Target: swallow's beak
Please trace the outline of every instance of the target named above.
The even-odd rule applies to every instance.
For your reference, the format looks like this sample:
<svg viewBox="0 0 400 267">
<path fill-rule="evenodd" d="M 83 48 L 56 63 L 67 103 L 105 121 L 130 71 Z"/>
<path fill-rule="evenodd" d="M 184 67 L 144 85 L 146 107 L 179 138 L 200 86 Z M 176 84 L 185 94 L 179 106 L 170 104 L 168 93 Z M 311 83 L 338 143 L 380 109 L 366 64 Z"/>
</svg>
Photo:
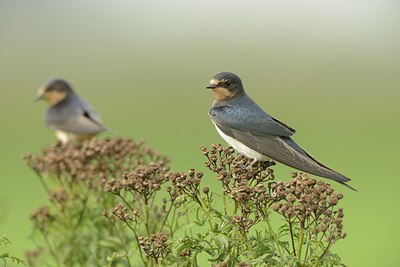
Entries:
<svg viewBox="0 0 400 267">
<path fill-rule="evenodd" d="M 35 102 L 37 102 L 43 99 L 43 95 L 38 95 L 37 97 L 36 95 Z"/>
<path fill-rule="evenodd" d="M 209 89 L 213 89 L 217 88 L 217 86 L 213 84 L 209 84 L 209 86 L 208 84 L 206 88 Z"/>
<path fill-rule="evenodd" d="M 35 99 L 35 102 L 42 100 L 44 96 L 45 91 L 44 88 L 39 88 L 38 93 Z"/>
</svg>

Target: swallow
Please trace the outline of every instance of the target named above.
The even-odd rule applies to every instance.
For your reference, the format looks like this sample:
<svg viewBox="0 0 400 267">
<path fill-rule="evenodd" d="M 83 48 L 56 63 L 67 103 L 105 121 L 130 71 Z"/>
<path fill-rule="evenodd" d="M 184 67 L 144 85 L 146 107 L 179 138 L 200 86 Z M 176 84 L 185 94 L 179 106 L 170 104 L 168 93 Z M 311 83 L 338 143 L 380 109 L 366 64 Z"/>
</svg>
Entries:
<svg viewBox="0 0 400 267">
<path fill-rule="evenodd" d="M 268 114 L 255 103 L 245 92 L 241 79 L 235 74 L 228 72 L 222 72 L 214 75 L 206 89 L 211 89 L 215 99 L 209 112 L 212 121 L 217 131 L 225 141 L 239 153 L 253 160 L 248 168 L 250 168 L 258 161 L 275 161 L 302 171 L 315 175 L 333 180 L 348 187 L 353 190 L 356 190 L 347 184 L 351 179 L 326 166 L 303 149 L 291 138 L 297 132 L 293 128 Z"/>
<path fill-rule="evenodd" d="M 45 117 L 46 126 L 55 130 L 56 137 L 64 144 L 71 142 L 79 142 L 92 137 L 101 132 L 107 131 L 109 129 L 102 125 L 100 117 L 92 107 L 72 89 L 69 83 L 61 79 L 54 79 L 39 88 L 36 101 L 43 100 L 49 103 L 50 106 L 47 111 Z"/>
</svg>

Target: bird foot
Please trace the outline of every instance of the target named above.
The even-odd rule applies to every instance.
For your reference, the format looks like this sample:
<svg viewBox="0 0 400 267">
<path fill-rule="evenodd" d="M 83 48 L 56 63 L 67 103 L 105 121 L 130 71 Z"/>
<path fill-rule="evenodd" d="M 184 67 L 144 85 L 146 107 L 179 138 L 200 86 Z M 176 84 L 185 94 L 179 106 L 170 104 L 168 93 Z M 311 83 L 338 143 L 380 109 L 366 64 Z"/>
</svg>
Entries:
<svg viewBox="0 0 400 267">
<path fill-rule="evenodd" d="M 241 168 L 244 170 L 251 171 L 254 165 L 257 161 L 255 158 L 250 164 L 246 166 L 247 165 L 241 164 Z"/>
<path fill-rule="evenodd" d="M 247 165 L 242 164 L 240 165 L 243 170 L 247 170 L 247 171 L 251 170 L 252 167 L 249 165 L 245 166 Z"/>
</svg>

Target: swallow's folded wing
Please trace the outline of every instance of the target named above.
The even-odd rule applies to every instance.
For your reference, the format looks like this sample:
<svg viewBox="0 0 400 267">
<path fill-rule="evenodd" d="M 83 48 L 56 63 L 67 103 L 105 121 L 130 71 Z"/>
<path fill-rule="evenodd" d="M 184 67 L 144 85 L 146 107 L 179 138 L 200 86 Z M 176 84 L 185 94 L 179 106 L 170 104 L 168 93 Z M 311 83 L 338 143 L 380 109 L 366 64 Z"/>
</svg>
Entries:
<svg viewBox="0 0 400 267">
<path fill-rule="evenodd" d="M 220 107 L 215 107 L 210 109 L 210 115 L 213 121 L 219 124 L 223 124 L 226 128 L 227 127 L 244 131 L 248 131 L 261 134 L 266 134 L 274 136 L 291 136 L 295 133 L 294 129 L 276 119 L 270 116 L 262 110 L 257 106 L 253 108 L 243 107 L 236 107 L 222 106 Z"/>
<path fill-rule="evenodd" d="M 352 189 L 354 189 L 346 184 L 350 179 L 324 165 L 312 157 L 292 140 L 288 135 L 283 136 L 284 131 L 279 131 L 279 127 L 274 128 L 274 132 L 269 130 L 267 134 L 264 128 L 262 131 L 253 125 L 247 125 L 242 127 L 238 126 L 245 123 L 249 120 L 242 120 L 242 122 L 232 123 L 233 119 L 221 119 L 221 116 L 212 116 L 212 112 L 210 112 L 213 120 L 217 127 L 225 134 L 233 138 L 252 149 L 276 161 L 289 166 L 306 172 L 312 174 L 334 180 L 347 186 Z M 282 133 L 278 136 L 278 132 Z"/>
<path fill-rule="evenodd" d="M 68 102 L 62 105 L 55 107 L 50 108 L 47 112 L 46 117 L 46 122 L 49 127 L 57 130 L 61 130 L 66 132 L 75 134 L 80 135 L 89 135 L 98 133 L 104 131 L 108 129 L 101 124 L 100 118 L 93 108 L 85 101 L 77 96 L 75 98 Z"/>
<path fill-rule="evenodd" d="M 103 124 L 101 122 L 101 119 L 99 115 L 93 107 L 87 102 L 82 98 L 78 96 L 78 97 L 77 101 L 79 102 L 79 106 L 85 116 L 94 122 L 99 124 L 99 125 Z"/>
<path fill-rule="evenodd" d="M 80 135 L 89 135 L 97 133 L 108 130 L 100 124 L 86 116 L 83 114 L 77 116 L 66 118 L 62 120 L 58 120 L 48 121 L 48 127 L 58 130 L 61 130 L 66 132 L 75 134 Z"/>
</svg>

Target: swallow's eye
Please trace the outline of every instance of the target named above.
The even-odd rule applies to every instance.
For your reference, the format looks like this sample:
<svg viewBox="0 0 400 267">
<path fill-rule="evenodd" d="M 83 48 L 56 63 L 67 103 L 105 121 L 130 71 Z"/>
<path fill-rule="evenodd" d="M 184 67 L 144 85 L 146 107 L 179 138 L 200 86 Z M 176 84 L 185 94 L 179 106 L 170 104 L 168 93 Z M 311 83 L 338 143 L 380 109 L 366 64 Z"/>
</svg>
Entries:
<svg viewBox="0 0 400 267">
<path fill-rule="evenodd" d="M 225 83 L 228 88 L 231 84 L 231 82 L 230 81 L 226 81 Z"/>
</svg>

